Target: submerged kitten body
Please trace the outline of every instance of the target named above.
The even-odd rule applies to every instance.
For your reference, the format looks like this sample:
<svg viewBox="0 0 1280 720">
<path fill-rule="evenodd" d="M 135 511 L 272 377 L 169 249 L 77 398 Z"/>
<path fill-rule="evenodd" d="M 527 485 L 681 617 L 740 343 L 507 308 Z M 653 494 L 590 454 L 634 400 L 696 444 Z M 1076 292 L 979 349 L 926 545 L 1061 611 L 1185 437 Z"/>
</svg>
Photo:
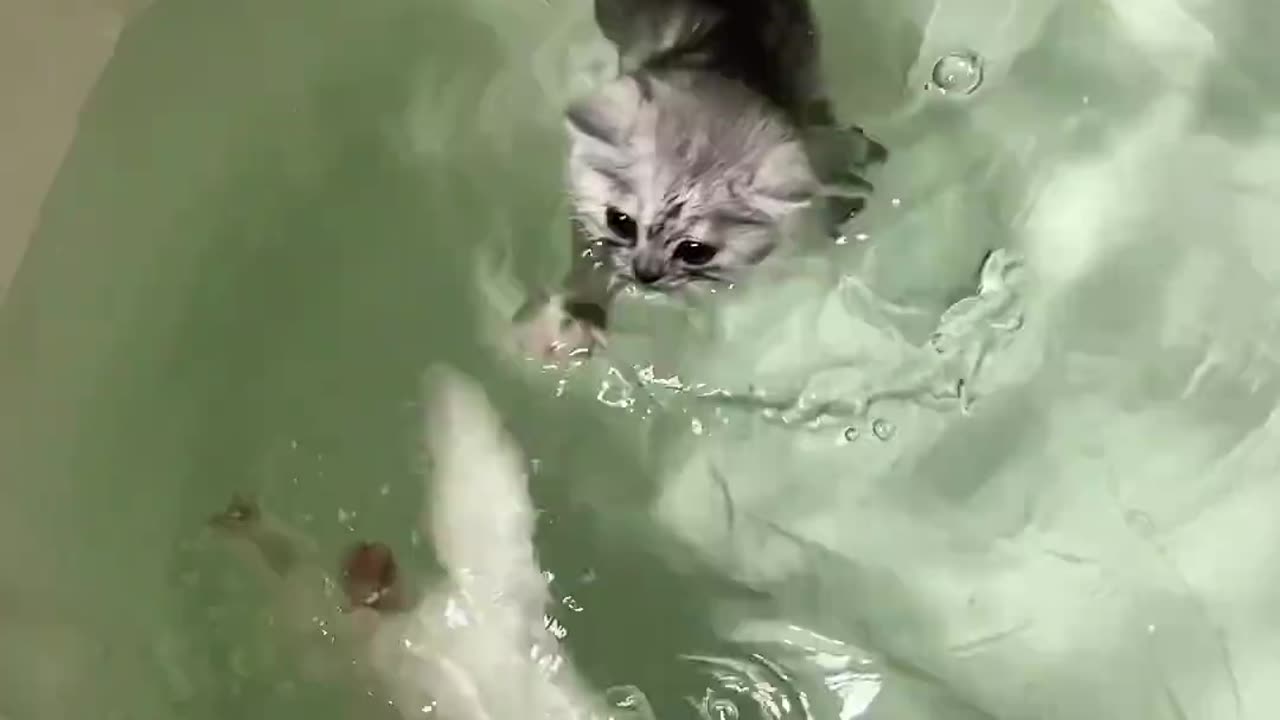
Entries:
<svg viewBox="0 0 1280 720">
<path fill-rule="evenodd" d="M 860 208 L 871 188 L 859 171 L 886 158 L 885 150 L 854 128 L 838 128 L 820 78 L 816 34 L 807 0 L 596 0 L 596 22 L 618 51 L 620 76 L 567 108 L 569 138 L 568 183 L 573 215 L 574 264 L 562 290 L 537 312 L 525 312 L 521 345 L 541 356 L 580 353 L 602 337 L 609 302 L 615 291 L 630 285 L 667 293 L 700 284 L 735 282 L 794 238 L 787 225 L 806 207 L 827 213 L 825 219 L 836 224 Z"/>
<path fill-rule="evenodd" d="M 457 370 L 443 366 L 433 369 L 422 440 L 433 472 L 426 476 L 418 532 L 429 539 L 442 572 L 427 583 L 407 580 L 390 546 L 376 542 L 358 542 L 344 552 L 338 573 L 329 572 L 311 541 L 260 510 L 254 502 L 237 498 L 211 521 L 249 555 L 282 590 L 282 615 L 301 634 L 342 641 L 337 657 L 327 656 L 325 682 L 340 681 L 345 670 L 404 718 L 440 717 L 452 720 L 603 720 L 618 717 L 579 673 L 548 626 L 551 600 L 533 540 L 536 511 L 529 495 L 526 459 L 481 385 Z M 385 717 L 366 714 L 362 705 L 350 717 Z"/>
</svg>

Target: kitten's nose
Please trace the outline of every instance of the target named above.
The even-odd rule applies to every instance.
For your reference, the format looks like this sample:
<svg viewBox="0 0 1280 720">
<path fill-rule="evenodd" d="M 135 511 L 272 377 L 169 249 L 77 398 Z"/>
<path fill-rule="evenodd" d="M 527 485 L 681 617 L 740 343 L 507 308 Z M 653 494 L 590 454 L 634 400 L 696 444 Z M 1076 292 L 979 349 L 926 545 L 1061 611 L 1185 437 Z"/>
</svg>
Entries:
<svg viewBox="0 0 1280 720">
<path fill-rule="evenodd" d="M 647 262 L 642 259 L 638 258 L 633 261 L 633 275 L 638 282 L 645 285 L 650 285 L 660 280 L 663 276 L 662 267 L 654 263 Z"/>
</svg>

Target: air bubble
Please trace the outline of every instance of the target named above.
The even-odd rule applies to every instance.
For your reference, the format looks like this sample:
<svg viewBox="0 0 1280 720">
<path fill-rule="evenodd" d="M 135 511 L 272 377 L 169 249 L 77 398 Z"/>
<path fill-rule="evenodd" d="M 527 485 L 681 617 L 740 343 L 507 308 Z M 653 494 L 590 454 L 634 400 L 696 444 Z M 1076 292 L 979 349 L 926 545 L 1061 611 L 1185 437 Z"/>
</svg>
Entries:
<svg viewBox="0 0 1280 720">
<path fill-rule="evenodd" d="M 943 56 L 934 65 L 931 76 L 933 84 L 944 94 L 970 94 L 976 91 L 983 81 L 983 67 L 981 58 L 972 52 L 964 51 L 956 51 Z"/>
<path fill-rule="evenodd" d="M 888 441 L 895 435 L 896 429 L 894 425 L 888 421 L 883 419 L 877 419 L 873 422 L 872 431 L 875 436 L 882 441 Z"/>
<path fill-rule="evenodd" d="M 859 430 L 855 427 L 850 426 L 845 429 L 843 433 L 843 436 L 846 442 L 853 442 L 857 440 L 860 435 Z"/>
</svg>

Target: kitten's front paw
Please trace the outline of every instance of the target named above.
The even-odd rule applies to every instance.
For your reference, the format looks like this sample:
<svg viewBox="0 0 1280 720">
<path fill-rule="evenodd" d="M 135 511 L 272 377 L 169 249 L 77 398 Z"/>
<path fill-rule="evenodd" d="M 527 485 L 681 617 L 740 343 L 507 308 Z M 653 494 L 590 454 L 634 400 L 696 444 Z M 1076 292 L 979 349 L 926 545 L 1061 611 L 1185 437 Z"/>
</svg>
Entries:
<svg viewBox="0 0 1280 720">
<path fill-rule="evenodd" d="M 529 303 L 516 314 L 513 340 L 517 350 L 538 360 L 558 363 L 587 358 L 596 347 L 604 344 L 604 309 L 594 304 L 572 302 L 560 295 L 554 295 L 549 298 Z"/>
</svg>

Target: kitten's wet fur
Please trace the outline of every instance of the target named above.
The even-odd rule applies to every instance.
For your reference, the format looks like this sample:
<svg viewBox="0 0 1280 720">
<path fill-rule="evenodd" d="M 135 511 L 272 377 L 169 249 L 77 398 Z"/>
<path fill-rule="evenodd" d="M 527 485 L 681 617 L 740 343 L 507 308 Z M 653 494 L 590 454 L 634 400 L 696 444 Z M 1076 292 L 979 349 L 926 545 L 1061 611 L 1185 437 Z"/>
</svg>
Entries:
<svg viewBox="0 0 1280 720">
<path fill-rule="evenodd" d="M 575 265 L 568 280 L 566 307 L 578 320 L 603 328 L 609 298 L 622 285 L 635 284 L 667 292 L 698 282 L 729 282 L 773 253 L 787 238 L 781 226 L 794 212 L 819 201 L 833 226 L 859 210 L 872 187 L 859 174 L 868 166 L 885 161 L 886 151 L 855 128 L 838 128 L 820 79 L 816 33 L 807 0 L 595 0 L 596 21 L 618 51 L 620 76 L 595 92 L 571 104 L 566 114 L 570 138 L 568 180 L 574 215 Z M 573 313 L 572 308 L 591 308 L 591 313 Z"/>
</svg>

